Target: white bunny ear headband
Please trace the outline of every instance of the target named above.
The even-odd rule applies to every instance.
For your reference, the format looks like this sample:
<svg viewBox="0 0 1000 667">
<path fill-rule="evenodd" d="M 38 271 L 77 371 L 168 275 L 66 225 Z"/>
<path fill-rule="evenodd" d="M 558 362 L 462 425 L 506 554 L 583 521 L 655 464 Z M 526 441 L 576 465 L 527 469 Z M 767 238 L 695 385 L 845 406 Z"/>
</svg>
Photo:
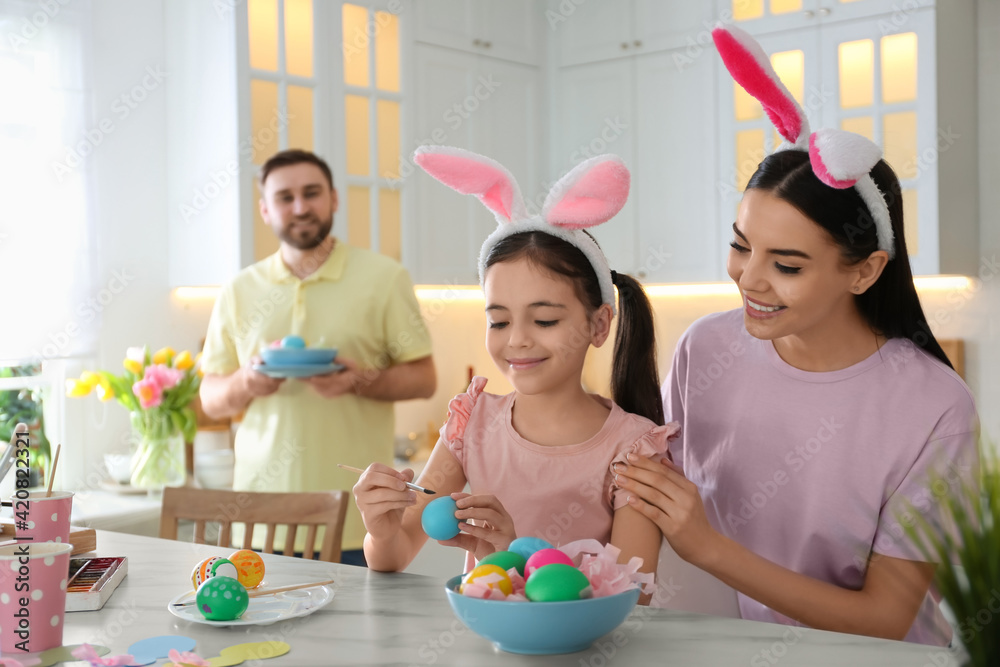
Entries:
<svg viewBox="0 0 1000 667">
<path fill-rule="evenodd" d="M 557 182 L 547 195 L 540 215 L 529 215 L 516 181 L 507 169 L 492 159 L 459 148 L 443 146 L 421 146 L 415 152 L 414 161 L 434 178 L 461 193 L 475 195 L 495 216 L 499 224 L 482 246 L 478 263 L 480 284 L 484 283 L 486 261 L 490 251 L 500 240 L 514 234 L 531 231 L 542 231 L 564 240 L 581 250 L 593 266 L 599 282 L 602 300 L 616 310 L 612 274 L 606 257 L 593 238 L 582 230 L 605 222 L 617 214 L 626 202 L 630 184 L 630 173 L 620 158 L 613 155 L 596 156 L 579 164 Z"/>
<path fill-rule="evenodd" d="M 869 173 L 882 157 L 882 151 L 878 146 L 863 136 L 837 129 L 825 128 L 811 133 L 804 111 L 778 77 L 763 49 L 748 33 L 734 26 L 716 27 L 712 32 L 713 40 L 727 68 L 737 83 L 762 104 L 765 111 L 779 133 L 786 141 L 775 150 L 800 149 L 808 152 L 814 174 L 825 184 L 836 189 L 856 188 L 875 222 L 879 249 L 887 252 L 890 260 L 895 256 L 894 239 L 889 211 L 884 198 Z"/>
</svg>

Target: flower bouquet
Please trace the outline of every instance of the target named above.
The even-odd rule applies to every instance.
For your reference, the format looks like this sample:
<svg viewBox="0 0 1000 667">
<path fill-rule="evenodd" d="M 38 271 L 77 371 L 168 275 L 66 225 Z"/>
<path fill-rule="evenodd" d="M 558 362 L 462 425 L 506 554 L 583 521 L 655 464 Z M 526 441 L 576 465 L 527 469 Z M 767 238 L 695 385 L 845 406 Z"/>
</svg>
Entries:
<svg viewBox="0 0 1000 667">
<path fill-rule="evenodd" d="M 184 443 L 193 440 L 197 428 L 196 415 L 191 403 L 199 390 L 201 375 L 196 359 L 187 350 L 177 354 L 168 346 L 150 355 L 146 348 L 128 348 L 123 364 L 125 372 L 119 376 L 107 371 L 84 372 L 78 379 L 67 380 L 67 396 L 80 397 L 95 393 L 101 401 L 116 400 L 130 412 L 135 448 L 132 461 L 131 486 L 157 491 L 164 487 L 183 484 L 186 476 Z"/>
</svg>

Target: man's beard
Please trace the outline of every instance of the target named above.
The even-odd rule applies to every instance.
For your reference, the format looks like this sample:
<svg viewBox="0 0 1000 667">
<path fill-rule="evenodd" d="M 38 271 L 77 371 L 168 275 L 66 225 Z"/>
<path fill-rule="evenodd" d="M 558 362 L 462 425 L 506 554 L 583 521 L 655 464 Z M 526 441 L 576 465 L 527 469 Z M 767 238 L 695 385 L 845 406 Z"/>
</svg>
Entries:
<svg viewBox="0 0 1000 667">
<path fill-rule="evenodd" d="M 301 237 L 293 236 L 289 228 L 283 228 L 278 236 L 283 243 L 300 250 L 310 250 L 321 244 L 329 235 L 332 228 L 333 218 L 332 213 L 330 217 L 325 223 L 320 222 L 318 218 L 313 216 L 302 221 L 312 223 L 319 222 L 313 235 L 306 237 Z"/>
</svg>

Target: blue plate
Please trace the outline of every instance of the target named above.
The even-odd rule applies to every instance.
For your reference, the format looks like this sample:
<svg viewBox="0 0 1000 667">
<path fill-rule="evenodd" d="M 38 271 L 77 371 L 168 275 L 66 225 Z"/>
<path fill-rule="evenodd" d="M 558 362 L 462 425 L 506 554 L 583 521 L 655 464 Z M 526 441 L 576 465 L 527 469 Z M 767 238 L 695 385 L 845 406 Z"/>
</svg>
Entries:
<svg viewBox="0 0 1000 667">
<path fill-rule="evenodd" d="M 332 363 L 337 355 L 337 348 L 265 348 L 260 351 L 261 358 L 265 364 L 272 366 L 323 365 Z"/>
<path fill-rule="evenodd" d="M 347 368 L 341 364 L 331 363 L 326 364 L 304 365 L 281 365 L 265 364 L 254 366 L 254 370 L 270 377 L 275 378 L 299 378 L 338 372 Z"/>
<path fill-rule="evenodd" d="M 621 624 L 637 604 L 640 590 L 634 589 L 610 596 L 563 602 L 512 602 L 480 599 L 464 596 L 456 591 L 462 579 L 460 574 L 446 583 L 446 594 L 456 616 L 475 633 L 493 642 L 496 647 L 506 652 L 537 655 L 570 653 L 585 650 L 596 640 L 611 632 Z"/>
</svg>

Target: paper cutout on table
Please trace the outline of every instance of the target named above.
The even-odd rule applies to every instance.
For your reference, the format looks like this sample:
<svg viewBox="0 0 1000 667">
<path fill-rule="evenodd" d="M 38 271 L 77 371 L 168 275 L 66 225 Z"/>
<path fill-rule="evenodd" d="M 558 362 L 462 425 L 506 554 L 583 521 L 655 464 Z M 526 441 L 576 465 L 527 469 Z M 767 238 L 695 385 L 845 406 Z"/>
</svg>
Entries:
<svg viewBox="0 0 1000 667">
<path fill-rule="evenodd" d="M 263 642 L 252 642 L 228 647 L 222 650 L 218 656 L 208 659 L 207 664 L 211 667 L 233 667 L 249 660 L 260 660 L 282 656 L 290 651 L 290 647 L 286 642 L 270 641 Z M 197 663 L 177 662 L 164 663 L 163 667 L 185 667 L 190 664 Z"/>
<path fill-rule="evenodd" d="M 196 640 L 188 637 L 176 635 L 164 635 L 145 639 L 132 644 L 128 649 L 128 653 L 134 655 L 133 667 L 139 667 L 151 664 L 161 658 L 166 658 L 172 648 L 181 652 L 190 651 L 196 646 Z"/>
<path fill-rule="evenodd" d="M 81 644 L 74 644 L 57 647 L 44 651 L 34 656 L 22 658 L 21 663 L 26 667 L 50 667 L 61 662 L 71 662 L 79 660 L 72 655 L 72 651 L 84 646 Z M 96 645 L 90 645 L 100 657 L 111 652 L 108 647 Z M 5 660 L 11 660 L 10 657 L 0 658 L 0 665 L 6 666 Z"/>
<path fill-rule="evenodd" d="M 252 642 L 228 647 L 220 651 L 220 656 L 209 660 L 212 667 L 231 667 L 247 660 L 260 660 L 278 657 L 284 655 L 290 651 L 290 645 L 284 642 L 274 641 L 266 641 L 262 642 Z M 220 662 L 220 658 L 226 660 Z"/>
</svg>

